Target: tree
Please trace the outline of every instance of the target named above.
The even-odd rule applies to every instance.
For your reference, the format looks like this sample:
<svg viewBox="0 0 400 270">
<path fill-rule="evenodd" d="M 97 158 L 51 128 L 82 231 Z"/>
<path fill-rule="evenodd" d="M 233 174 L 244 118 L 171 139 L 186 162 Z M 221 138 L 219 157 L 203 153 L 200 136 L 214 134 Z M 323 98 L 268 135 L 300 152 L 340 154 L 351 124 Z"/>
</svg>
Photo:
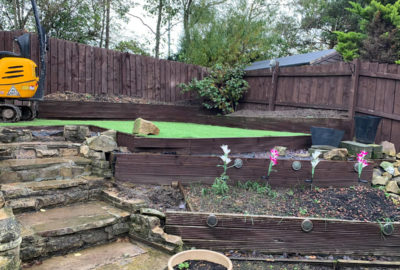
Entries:
<svg viewBox="0 0 400 270">
<path fill-rule="evenodd" d="M 117 44 L 114 48 L 116 50 L 121 52 L 125 52 L 134 54 L 150 56 L 150 55 L 145 48 L 145 46 L 139 42 L 135 40 L 132 40 L 128 41 L 122 41 Z"/>
<path fill-rule="evenodd" d="M 151 15 L 156 16 L 157 20 L 156 27 L 155 31 L 152 30 L 155 36 L 155 45 L 154 52 L 156 58 L 159 58 L 160 52 L 160 46 L 162 35 L 166 33 L 161 33 L 161 28 L 166 25 L 168 21 L 172 20 L 173 17 L 177 14 L 177 10 L 175 1 L 171 0 L 146 0 L 146 4 L 144 5 L 144 9 L 148 11 Z M 171 29 L 166 29 L 169 30 Z"/>
<path fill-rule="evenodd" d="M 42 24 L 49 36 L 62 39 L 89 44 L 99 44 L 102 48 L 104 43 L 106 47 L 110 45 L 110 32 L 115 31 L 118 27 L 117 20 L 126 19 L 126 14 L 132 2 L 131 0 L 124 1 L 122 0 L 36 0 L 40 11 L 40 18 Z M 0 0 L 0 10 L 5 15 L 0 17 L 0 28 L 3 30 L 22 29 L 26 29 L 34 32 L 35 28 L 30 0 Z M 106 32 L 105 38 L 104 31 Z"/>
<path fill-rule="evenodd" d="M 190 63 L 210 67 L 218 63 L 231 66 L 236 63 L 246 63 L 258 60 L 263 60 L 281 56 L 291 53 L 292 48 L 297 45 L 297 30 L 291 31 L 292 28 L 282 22 L 280 18 L 281 14 L 278 12 L 279 6 L 277 2 L 257 0 L 251 1 L 237 0 L 225 5 L 225 12 L 216 9 L 203 12 L 203 19 L 196 24 L 196 27 L 190 28 L 190 42 L 186 39 L 182 39 L 178 59 Z M 295 24 L 295 20 L 288 20 L 291 26 Z"/>
<path fill-rule="evenodd" d="M 332 49 L 336 45 L 337 41 L 335 31 L 356 31 L 359 29 L 358 20 L 358 16 L 354 14 L 346 9 L 351 7 L 349 0 L 297 0 L 297 14 L 301 16 L 300 29 L 303 30 L 306 37 L 303 42 L 308 46 L 314 49 L 328 48 Z M 368 3 L 370 0 L 356 0 L 356 2 L 363 4 Z"/>
<path fill-rule="evenodd" d="M 399 63 L 400 53 L 400 0 L 396 1 L 383 1 L 383 3 L 373 0 L 367 5 L 363 7 L 360 3 L 350 2 L 352 6 L 348 10 L 359 17 L 359 27 L 360 31 L 342 32 L 336 32 L 338 39 L 338 43 L 337 50 L 343 55 L 345 60 L 349 61 L 355 58 L 359 58 L 374 62 Z"/>
</svg>

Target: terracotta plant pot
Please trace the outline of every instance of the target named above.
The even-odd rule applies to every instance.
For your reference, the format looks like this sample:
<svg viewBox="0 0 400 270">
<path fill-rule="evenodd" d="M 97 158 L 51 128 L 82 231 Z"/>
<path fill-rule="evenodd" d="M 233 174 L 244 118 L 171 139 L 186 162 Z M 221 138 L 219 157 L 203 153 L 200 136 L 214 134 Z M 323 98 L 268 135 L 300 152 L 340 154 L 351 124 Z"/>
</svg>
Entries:
<svg viewBox="0 0 400 270">
<path fill-rule="evenodd" d="M 190 260 L 201 260 L 219 264 L 226 267 L 228 270 L 232 270 L 233 266 L 231 260 L 227 257 L 222 254 L 213 251 L 201 249 L 196 249 L 198 250 L 190 250 L 181 252 L 176 254 L 168 260 L 168 270 L 173 270 L 174 266 L 178 265 L 183 262 Z"/>
</svg>

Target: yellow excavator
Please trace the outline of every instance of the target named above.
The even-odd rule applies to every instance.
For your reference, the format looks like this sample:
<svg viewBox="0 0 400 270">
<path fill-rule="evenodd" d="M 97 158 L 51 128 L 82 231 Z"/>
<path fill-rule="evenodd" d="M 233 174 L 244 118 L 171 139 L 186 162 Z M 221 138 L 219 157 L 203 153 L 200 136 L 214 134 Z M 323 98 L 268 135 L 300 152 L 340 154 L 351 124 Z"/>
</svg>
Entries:
<svg viewBox="0 0 400 270">
<path fill-rule="evenodd" d="M 30 39 L 31 35 L 27 33 L 15 38 L 20 50 L 20 54 L 7 51 L 0 51 L 0 121 L 5 122 L 12 122 L 32 120 L 36 117 L 37 111 L 37 101 L 43 100 L 44 90 L 44 85 L 46 70 L 46 63 L 45 59 L 46 55 L 47 41 L 46 35 L 40 23 L 37 7 L 35 0 L 31 0 L 32 8 L 35 19 L 39 44 L 39 54 L 40 70 L 36 63 L 30 59 Z M 28 101 L 20 103 L 27 105 L 21 105 L 9 104 L 9 99 L 13 100 Z"/>
</svg>

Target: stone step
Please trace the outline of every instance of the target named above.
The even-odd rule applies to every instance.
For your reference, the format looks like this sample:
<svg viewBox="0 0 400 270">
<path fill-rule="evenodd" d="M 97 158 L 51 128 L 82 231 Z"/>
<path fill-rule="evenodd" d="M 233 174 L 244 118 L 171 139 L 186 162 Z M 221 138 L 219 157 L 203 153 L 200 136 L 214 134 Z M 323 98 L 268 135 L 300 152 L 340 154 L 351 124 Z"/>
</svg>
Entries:
<svg viewBox="0 0 400 270">
<path fill-rule="evenodd" d="M 13 159 L 0 161 L 0 183 L 8 183 L 21 182 L 38 181 L 56 179 L 69 179 L 78 177 L 84 175 L 89 175 L 91 172 L 91 166 L 92 160 L 81 157 L 74 156 L 70 157 L 59 157 L 35 159 Z"/>
<path fill-rule="evenodd" d="M 146 270 L 163 270 L 166 268 L 170 255 L 140 243 L 134 243 L 127 241 L 124 239 L 119 239 L 120 241 L 97 246 L 82 250 L 76 253 L 71 253 L 65 256 L 58 256 L 47 259 L 38 264 L 30 266 L 29 270 L 52 270 L 56 269 L 69 270 L 125 270 L 129 269 Z"/>
<path fill-rule="evenodd" d="M 7 159 L 31 159 L 49 157 L 61 157 L 78 156 L 81 144 L 64 141 L 52 141 L 48 142 L 36 141 L 30 142 L 24 142 L 4 143 L 0 143 L 0 157 L 2 160 Z"/>
<path fill-rule="evenodd" d="M 27 182 L 20 182 L 1 185 L 0 190 L 3 194 L 7 206 L 11 207 L 15 213 L 20 213 L 28 211 L 38 210 L 45 208 L 64 205 L 96 199 L 99 197 L 104 186 L 105 182 L 104 178 L 93 176 L 85 176 L 69 180 L 55 180 Z"/>
<path fill-rule="evenodd" d="M 92 201 L 63 207 L 55 208 L 44 211 L 16 215 L 17 220 L 20 222 L 21 226 L 22 243 L 20 249 L 20 254 L 22 261 L 29 261 L 38 258 L 48 257 L 53 255 L 64 254 L 95 245 L 102 244 L 115 240 L 120 236 L 129 232 L 129 219 L 130 213 L 119 209 L 99 201 Z"/>
</svg>

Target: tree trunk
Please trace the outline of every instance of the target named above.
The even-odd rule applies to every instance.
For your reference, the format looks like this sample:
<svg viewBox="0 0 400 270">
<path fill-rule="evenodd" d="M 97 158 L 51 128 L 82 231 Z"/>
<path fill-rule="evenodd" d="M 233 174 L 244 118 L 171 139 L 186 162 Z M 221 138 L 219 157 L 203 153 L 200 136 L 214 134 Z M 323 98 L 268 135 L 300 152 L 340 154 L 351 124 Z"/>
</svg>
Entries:
<svg viewBox="0 0 400 270">
<path fill-rule="evenodd" d="M 99 47 L 102 48 L 103 46 L 104 37 L 104 33 L 106 17 L 106 4 L 107 0 L 103 0 L 102 3 L 103 10 L 102 19 L 101 27 L 100 40 Z"/>
<path fill-rule="evenodd" d="M 187 4 L 184 8 L 183 20 L 184 34 L 184 40 L 188 43 L 190 43 L 190 32 L 189 21 L 190 11 L 192 3 L 192 0 L 188 0 Z"/>
<path fill-rule="evenodd" d="M 13 0 L 14 17 L 14 29 L 18 29 L 18 22 L 17 15 L 18 17 L 17 13 L 18 15 L 17 2 L 19 0 Z"/>
<path fill-rule="evenodd" d="M 110 37 L 110 4 L 111 0 L 106 0 L 106 25 L 105 42 L 105 48 L 108 49 L 109 49 Z"/>
<path fill-rule="evenodd" d="M 155 39 L 156 37 L 155 52 L 155 56 L 158 60 L 159 57 L 160 43 L 161 36 L 160 31 L 161 27 L 162 13 L 164 5 L 163 0 L 159 0 L 158 11 L 157 23 L 156 28 L 156 32 Z"/>
</svg>

